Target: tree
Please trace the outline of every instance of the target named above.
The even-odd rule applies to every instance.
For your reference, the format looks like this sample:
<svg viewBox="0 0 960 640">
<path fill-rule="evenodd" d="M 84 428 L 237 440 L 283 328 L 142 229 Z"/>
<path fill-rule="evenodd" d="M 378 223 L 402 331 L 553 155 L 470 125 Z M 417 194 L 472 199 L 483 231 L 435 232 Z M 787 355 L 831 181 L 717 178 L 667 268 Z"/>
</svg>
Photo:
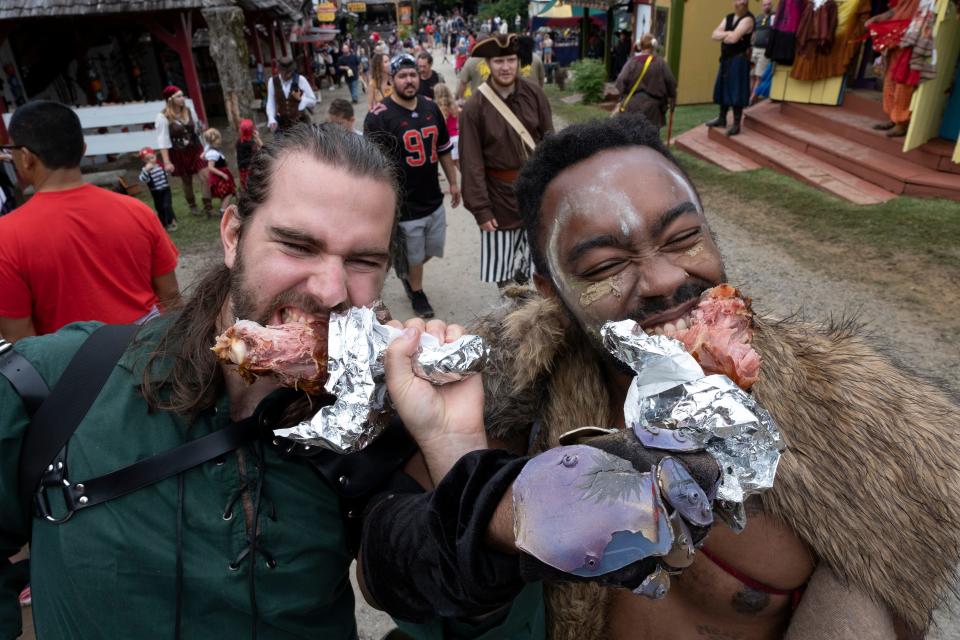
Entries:
<svg viewBox="0 0 960 640">
<path fill-rule="evenodd" d="M 513 28 L 515 16 L 521 16 L 521 24 L 526 24 L 528 20 L 528 3 L 524 0 L 498 0 L 495 2 L 485 3 L 480 5 L 478 14 L 481 19 L 486 19 L 498 16 L 507 21 L 510 28 Z"/>
</svg>

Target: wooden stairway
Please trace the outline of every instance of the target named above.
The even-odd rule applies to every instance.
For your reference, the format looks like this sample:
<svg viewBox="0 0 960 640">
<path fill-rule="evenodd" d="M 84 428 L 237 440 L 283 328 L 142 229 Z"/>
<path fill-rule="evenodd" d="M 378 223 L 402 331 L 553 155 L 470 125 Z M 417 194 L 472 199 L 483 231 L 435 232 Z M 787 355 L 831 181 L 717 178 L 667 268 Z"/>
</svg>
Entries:
<svg viewBox="0 0 960 640">
<path fill-rule="evenodd" d="M 935 140 L 907 153 L 902 152 L 902 138 L 891 139 L 872 129 L 872 125 L 885 119 L 879 102 L 849 91 L 840 107 L 767 102 L 745 110 L 742 134 L 732 137 L 725 136 L 723 129 L 711 129 L 701 126 L 684 133 L 676 141 L 677 147 L 731 171 L 745 171 L 761 166 L 770 168 L 854 203 L 866 205 L 882 203 L 900 194 L 960 200 L 960 166 L 952 162 L 953 145 L 946 141 Z"/>
</svg>

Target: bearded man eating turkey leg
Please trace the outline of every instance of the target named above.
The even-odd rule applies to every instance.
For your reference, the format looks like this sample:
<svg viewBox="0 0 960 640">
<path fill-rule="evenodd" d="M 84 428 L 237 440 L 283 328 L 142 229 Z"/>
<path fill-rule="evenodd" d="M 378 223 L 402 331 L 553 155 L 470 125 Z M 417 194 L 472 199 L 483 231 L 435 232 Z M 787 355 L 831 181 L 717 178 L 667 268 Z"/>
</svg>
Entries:
<svg viewBox="0 0 960 640">
<path fill-rule="evenodd" d="M 953 470 L 960 451 L 956 438 L 960 410 L 947 394 L 887 360 L 866 343 L 853 324 L 815 325 L 754 315 L 747 297 L 726 283 L 724 263 L 694 186 L 648 123 L 638 117 L 625 116 L 572 126 L 542 143 L 524 167 L 516 189 L 535 258 L 537 293 L 514 291 L 515 307 L 486 318 L 476 330 L 491 340 L 494 363 L 485 378 L 487 433 L 531 455 L 557 445 L 563 432 L 585 425 L 625 428 L 625 404 L 632 375 L 601 343 L 601 328 L 606 321 L 632 319 L 647 333 L 680 339 L 707 373 L 725 373 L 772 414 L 787 445 L 772 490 L 747 500 L 745 529 L 739 535 L 725 525 L 715 525 L 691 564 L 660 601 L 637 597 L 629 591 L 588 584 L 545 585 L 548 638 L 685 640 L 692 638 L 887 638 L 919 636 L 949 586 L 960 545 L 960 479 Z"/>
</svg>

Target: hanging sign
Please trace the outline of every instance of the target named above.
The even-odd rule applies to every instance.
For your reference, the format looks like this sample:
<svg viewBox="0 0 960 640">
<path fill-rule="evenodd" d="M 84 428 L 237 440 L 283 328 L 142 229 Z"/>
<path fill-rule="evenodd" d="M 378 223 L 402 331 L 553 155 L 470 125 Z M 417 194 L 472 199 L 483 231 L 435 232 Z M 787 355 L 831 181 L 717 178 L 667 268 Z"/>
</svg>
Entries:
<svg viewBox="0 0 960 640">
<path fill-rule="evenodd" d="M 324 23 L 328 23 L 335 22 L 336 18 L 336 12 L 337 8 L 335 4 L 331 2 L 326 2 L 316 5 L 316 15 L 319 22 Z"/>
</svg>

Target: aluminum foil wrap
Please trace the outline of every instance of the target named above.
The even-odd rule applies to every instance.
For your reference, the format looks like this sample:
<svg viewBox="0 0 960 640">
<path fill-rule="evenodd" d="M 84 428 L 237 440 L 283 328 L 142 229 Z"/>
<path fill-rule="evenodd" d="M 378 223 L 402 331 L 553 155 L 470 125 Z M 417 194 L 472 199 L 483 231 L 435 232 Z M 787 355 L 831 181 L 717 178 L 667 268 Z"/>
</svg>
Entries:
<svg viewBox="0 0 960 640">
<path fill-rule="evenodd" d="M 379 322 L 373 309 L 358 306 L 342 314 L 332 313 L 329 322 L 328 355 L 328 379 L 324 388 L 337 398 L 333 404 L 322 408 L 312 419 L 290 428 L 276 430 L 274 434 L 304 445 L 322 447 L 344 454 L 361 451 L 380 434 L 389 422 L 392 412 L 384 380 L 383 357 L 387 346 L 403 332 Z M 449 344 L 442 344 L 430 334 L 422 333 L 420 341 L 420 351 L 414 363 L 414 374 L 437 385 L 453 382 L 482 371 L 488 359 L 488 348 L 481 337 L 466 335 Z"/>
<path fill-rule="evenodd" d="M 742 530 L 746 522 L 743 504 L 747 497 L 772 488 L 780 456 L 786 447 L 779 430 L 769 413 L 727 377 L 722 375 L 706 376 L 699 365 L 678 340 L 660 335 L 648 336 L 634 321 L 606 323 L 601 330 L 604 346 L 617 358 L 636 372 L 625 402 L 624 415 L 626 425 L 633 429 L 639 440 L 647 447 L 677 451 L 707 451 L 714 457 L 722 470 L 722 481 L 716 497 L 716 512 L 735 530 Z"/>
</svg>

